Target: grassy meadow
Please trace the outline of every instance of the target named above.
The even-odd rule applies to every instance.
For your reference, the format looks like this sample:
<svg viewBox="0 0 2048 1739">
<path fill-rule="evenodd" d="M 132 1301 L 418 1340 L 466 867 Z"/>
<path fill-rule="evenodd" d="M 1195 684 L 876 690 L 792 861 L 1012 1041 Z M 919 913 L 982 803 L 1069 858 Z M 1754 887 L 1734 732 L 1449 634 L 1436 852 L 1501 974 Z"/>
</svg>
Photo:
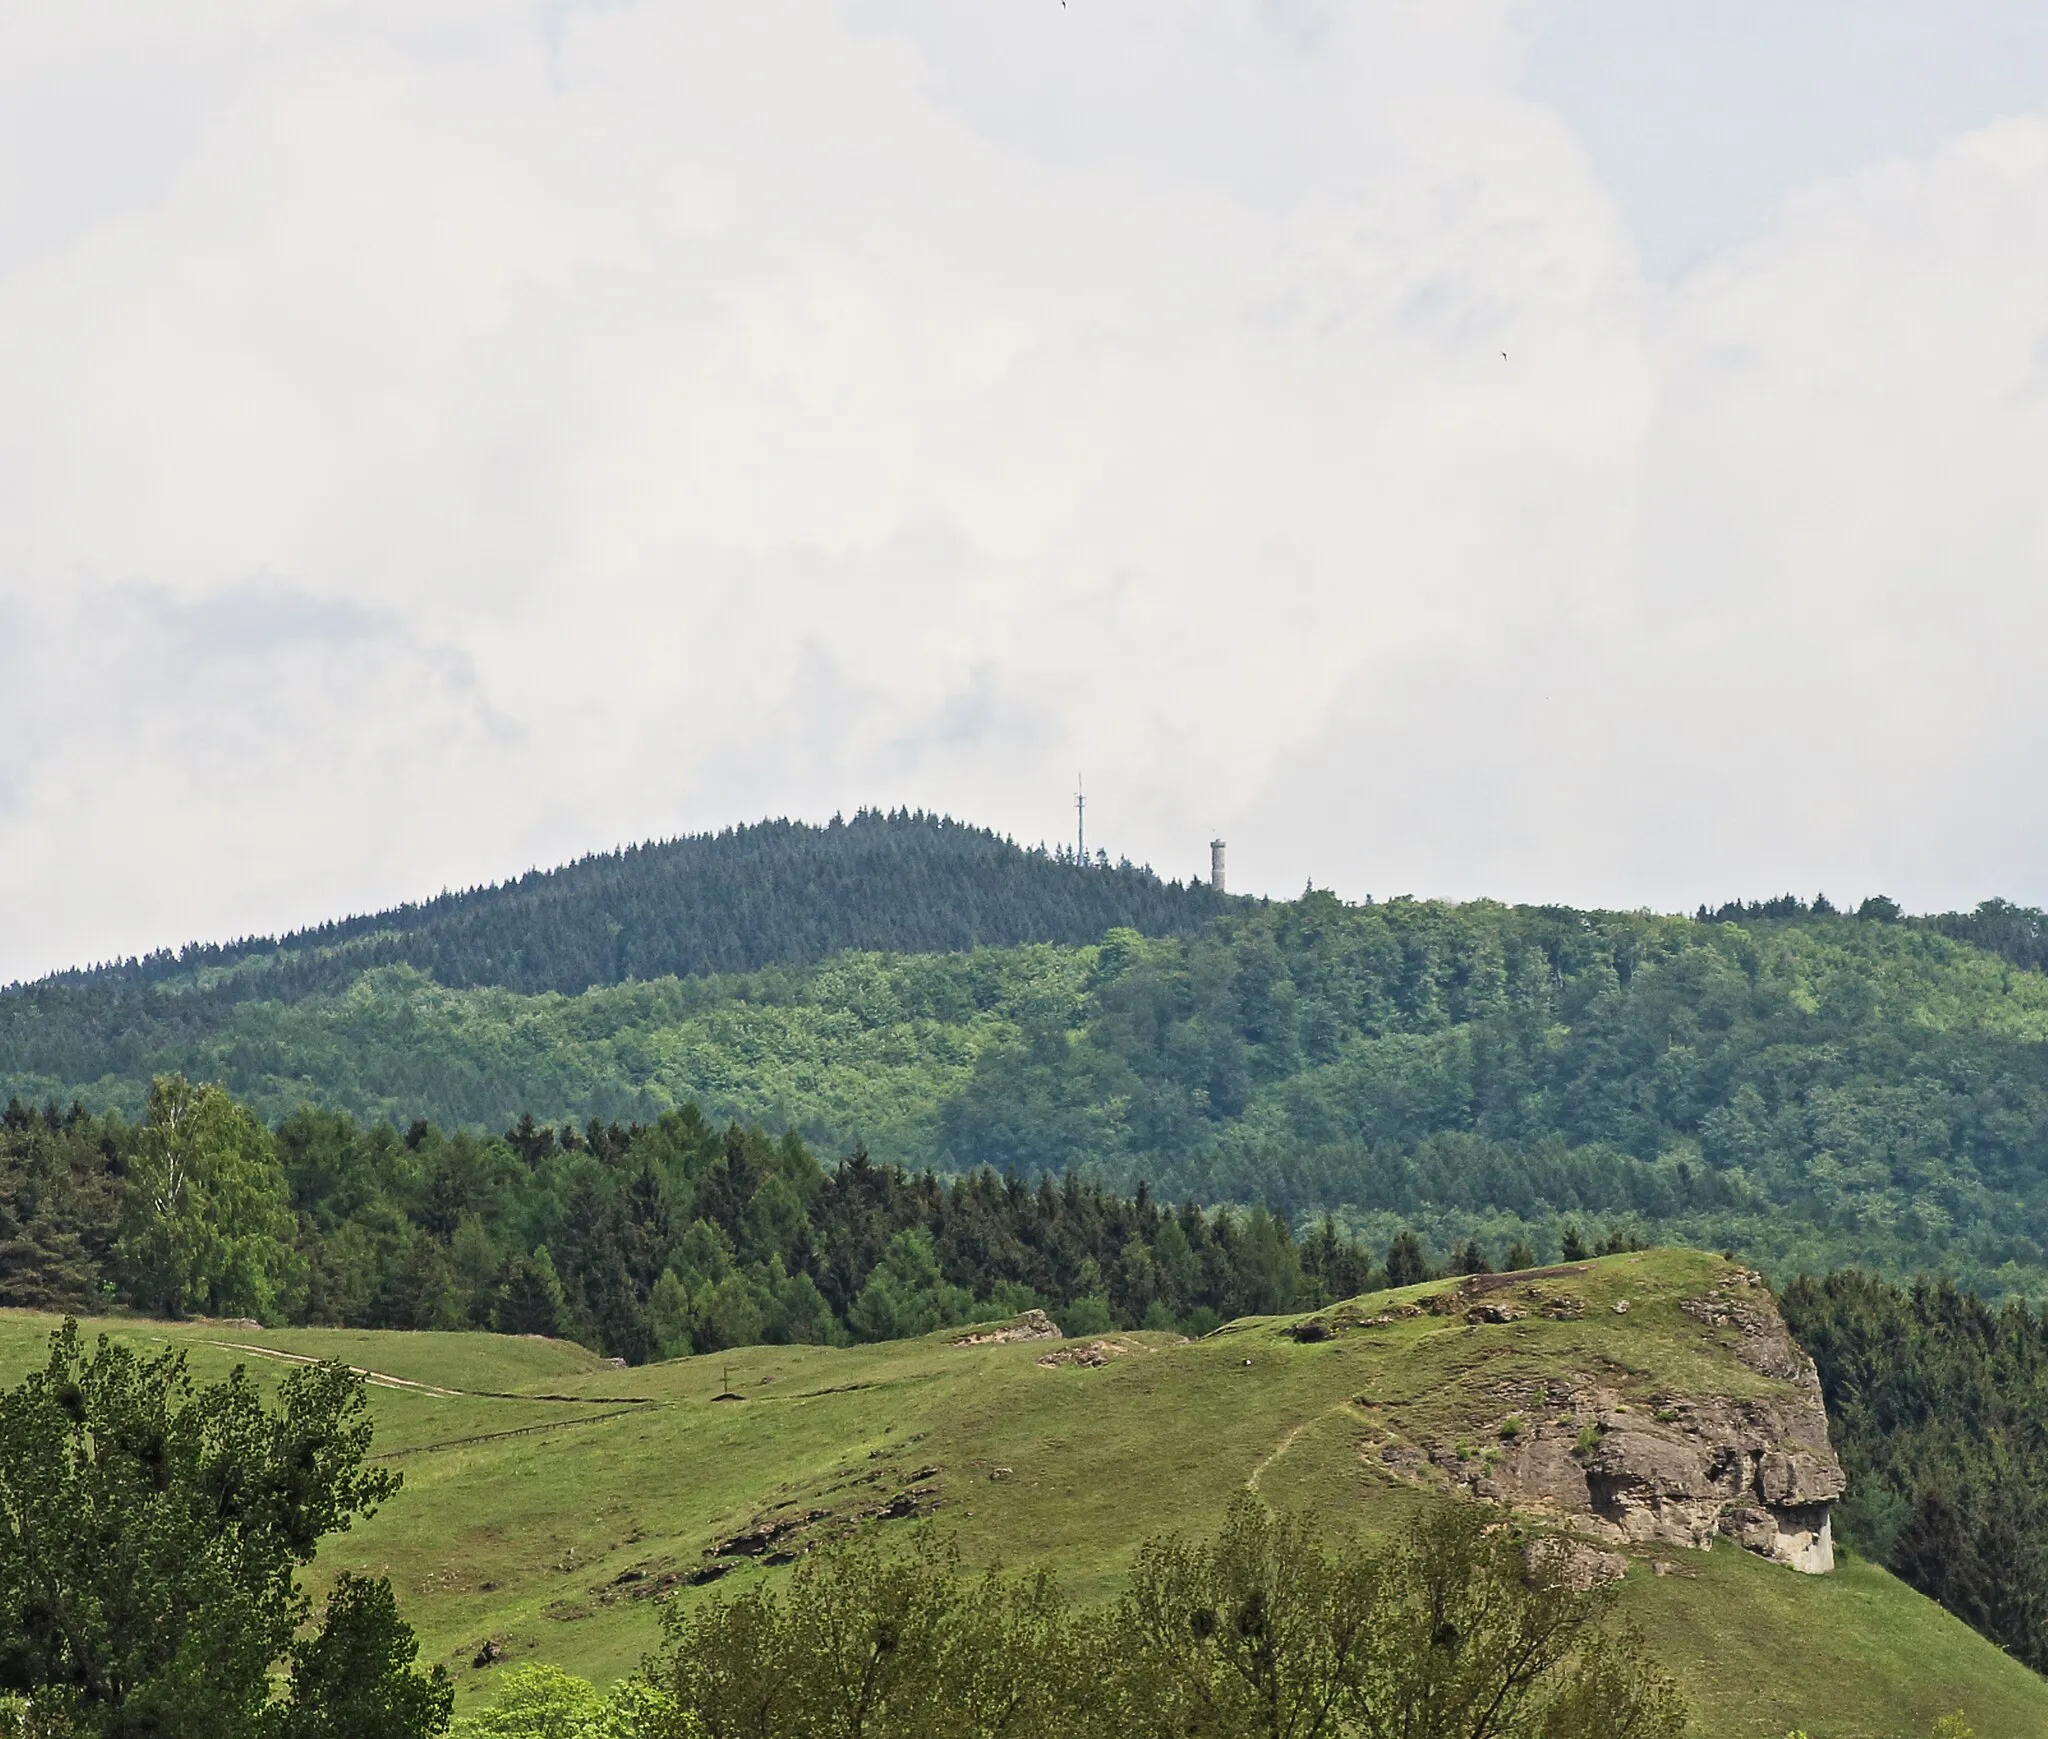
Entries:
<svg viewBox="0 0 2048 1739">
<path fill-rule="evenodd" d="M 1166 1530 L 1208 1531 L 1247 1482 L 1276 1507 L 1312 1506 L 1339 1526 L 1394 1527 L 1420 1498 L 1381 1458 L 1385 1446 L 1469 1438 L 1477 1455 L 1500 1436 L 1506 1386 L 1534 1377 L 1593 1376 L 1649 1409 L 1671 1396 L 1755 1394 L 1772 1386 L 1735 1359 L 1726 1341 L 1676 1308 L 1726 1272 L 1719 1258 L 1667 1249 L 1603 1258 L 1569 1282 L 1590 1306 L 1582 1319 L 1484 1325 L 1424 1314 L 1308 1345 L 1284 1334 L 1292 1319 L 1247 1319 L 1196 1343 L 1144 1332 L 1110 1335 L 1101 1366 L 1039 1364 L 1068 1341 L 958 1346 L 959 1333 L 851 1349 L 763 1347 L 622 1370 L 571 1344 L 485 1335 L 312 1330 L 122 1319 L 89 1324 L 142 1346 L 178 1345 L 203 1379 L 245 1363 L 259 1378 L 284 1372 L 292 1358 L 339 1357 L 372 1372 L 377 1453 L 405 1472 L 405 1488 L 380 1514 L 322 1552 L 322 1573 L 349 1567 L 389 1574 L 430 1658 L 453 1671 L 463 1707 L 489 1698 L 499 1669 L 470 1664 L 486 1638 L 517 1660 L 548 1661 L 603 1681 L 630 1670 L 657 1639 L 657 1598 L 696 1599 L 778 1571 L 758 1560 L 840 1528 L 942 1531 L 970 1562 L 1049 1567 L 1082 1599 L 1113 1598 L 1139 1541 Z M 1779 1735 L 1797 1725 L 1816 1739 L 1922 1739 L 1936 1715 L 1963 1707 L 1982 1739 L 2048 1733 L 2048 1685 L 1875 1566 L 1851 1559 L 1832 1577 L 1804 1577 L 1723 1545 L 1704 1555 L 1661 1548 L 1637 1552 L 1622 1604 L 1686 1687 L 1702 1735 Z M 0 1379 L 12 1383 L 39 1360 L 54 1318 L 0 1311 Z M 767 1555 L 713 1557 L 733 1535 L 786 1523 Z M 1376 1313 L 1442 1289 L 1435 1283 L 1374 1297 Z M 718 1564 L 733 1566 L 701 1590 L 687 1580 Z"/>
</svg>

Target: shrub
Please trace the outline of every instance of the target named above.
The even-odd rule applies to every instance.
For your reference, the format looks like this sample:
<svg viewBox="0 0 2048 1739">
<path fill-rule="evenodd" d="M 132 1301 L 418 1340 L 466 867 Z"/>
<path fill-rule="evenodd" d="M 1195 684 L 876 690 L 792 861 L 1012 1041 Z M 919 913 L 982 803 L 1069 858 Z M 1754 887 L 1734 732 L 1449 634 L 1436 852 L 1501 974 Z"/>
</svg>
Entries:
<svg viewBox="0 0 2048 1739">
<path fill-rule="evenodd" d="M 670 1700 L 662 1716 L 721 1739 L 780 1739 L 789 1734 L 995 1734 L 1011 1739 L 1102 1739 L 1195 1734 L 1217 1739 L 1336 1739 L 1337 1734 L 1401 1734 L 1411 1739 L 1550 1739 L 1558 1734 L 1677 1739 L 1686 1715 L 1672 1685 L 1649 1666 L 1638 1636 L 1606 1624 L 1613 1590 L 1576 1590 L 1529 1555 L 1529 1541 L 1482 1504 L 1447 1503 L 1422 1516 L 1396 1546 L 1371 1550 L 1328 1536 L 1311 1515 L 1271 1517 L 1253 1493 L 1239 1495 L 1214 1542 L 1167 1536 L 1142 1547 L 1126 1597 L 1105 1617 L 1077 1620 L 1045 1577 L 965 1576 L 954 1557 L 928 1543 L 895 1560 L 865 1542 L 829 1544 L 800 1561 L 784 1594 L 764 1584 L 693 1609 L 669 1608 L 656 1682 Z M 664 1739 L 678 1728 L 655 1726 L 634 1739 Z"/>
<path fill-rule="evenodd" d="M 1110 1331 L 1114 1325 L 1107 1299 L 1098 1294 L 1079 1298 L 1055 1313 L 1055 1318 L 1063 1333 L 1069 1337 L 1097 1335 Z"/>
<path fill-rule="evenodd" d="M 487 1708 L 456 1722 L 449 1739 L 695 1739 L 702 1729 L 693 1717 L 684 1717 L 665 1692 L 641 1679 L 626 1679 L 603 1695 L 588 1681 L 549 1665 L 537 1664 L 512 1671 L 502 1682 L 497 1699 Z"/>
</svg>

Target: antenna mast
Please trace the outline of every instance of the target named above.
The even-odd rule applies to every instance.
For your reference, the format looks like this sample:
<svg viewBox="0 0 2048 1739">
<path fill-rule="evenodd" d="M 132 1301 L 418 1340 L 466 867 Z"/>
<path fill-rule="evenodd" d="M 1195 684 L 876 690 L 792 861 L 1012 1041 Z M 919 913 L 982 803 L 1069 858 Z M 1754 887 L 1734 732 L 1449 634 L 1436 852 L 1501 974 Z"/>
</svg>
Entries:
<svg viewBox="0 0 2048 1739">
<path fill-rule="evenodd" d="M 1077 773 L 1076 805 L 1077 809 L 1077 861 L 1086 864 L 1085 835 L 1085 797 L 1081 773 Z"/>
</svg>

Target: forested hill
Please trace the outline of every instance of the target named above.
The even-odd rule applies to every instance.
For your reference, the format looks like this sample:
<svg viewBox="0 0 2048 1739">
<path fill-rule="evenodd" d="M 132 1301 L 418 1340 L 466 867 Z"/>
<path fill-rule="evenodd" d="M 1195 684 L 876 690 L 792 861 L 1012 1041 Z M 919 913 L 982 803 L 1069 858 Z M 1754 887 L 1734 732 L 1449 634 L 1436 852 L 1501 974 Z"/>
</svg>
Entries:
<svg viewBox="0 0 2048 1739">
<path fill-rule="evenodd" d="M 1122 925 L 1151 936 L 1189 932 L 1234 903 L 1199 882 L 1164 881 L 1148 868 L 1020 847 L 991 831 L 927 813 L 867 811 L 821 826 L 778 820 L 589 856 L 563 867 L 276 937 L 187 946 L 0 989 L 0 1083 L 92 1083 L 110 1076 L 133 1080 L 149 1058 L 188 1054 L 230 1023 L 239 1004 L 288 1005 L 341 990 L 371 970 L 404 967 L 448 988 L 494 987 L 526 995 L 814 962 L 844 950 L 932 953 L 1032 943 L 1085 944 Z"/>
<path fill-rule="evenodd" d="M 681 1106 L 800 1134 L 817 1148 L 948 1173 L 1070 1174 L 1309 1216 L 1329 1207 L 1378 1242 L 1410 1224 L 1441 1252 L 1463 1235 L 1557 1251 L 1572 1221 L 1741 1253 L 1780 1276 L 1856 1262 L 1895 1276 L 1943 1270 L 1992 1295 L 2048 1295 L 2048 976 L 1875 903 L 1853 915 L 1783 902 L 1680 917 L 1398 900 L 1353 906 L 1320 891 L 1289 903 L 1238 902 L 1191 933 L 917 953 L 854 950 L 750 973 L 640 979 L 566 995 L 443 985 L 409 964 L 374 967 L 319 995 L 225 1001 L 221 990 L 131 987 L 109 1004 L 96 983 L 1 999 L 0 1097 L 139 1115 L 153 1074 L 220 1082 L 273 1122 L 310 1103 L 404 1130 L 419 1117 L 476 1132 L 538 1119 L 651 1124 Z M 2037 914 L 1991 913 L 2022 944 Z"/>
<path fill-rule="evenodd" d="M 1154 935 L 1188 931 L 1230 904 L 1201 883 L 1164 882 L 1151 869 L 1023 848 L 991 831 L 925 812 L 865 812 L 821 826 L 778 820 L 594 854 L 567 866 L 288 934 L 185 947 L 49 978 L 31 989 L 61 985 L 210 987 L 247 977 L 251 993 L 282 1000 L 334 986 L 370 966 L 405 964 L 450 987 L 496 986 L 528 994 L 663 977 L 751 971 L 775 962 L 814 961 L 844 949 L 931 953 L 1032 942 L 1090 943 L 1118 925 Z"/>
</svg>

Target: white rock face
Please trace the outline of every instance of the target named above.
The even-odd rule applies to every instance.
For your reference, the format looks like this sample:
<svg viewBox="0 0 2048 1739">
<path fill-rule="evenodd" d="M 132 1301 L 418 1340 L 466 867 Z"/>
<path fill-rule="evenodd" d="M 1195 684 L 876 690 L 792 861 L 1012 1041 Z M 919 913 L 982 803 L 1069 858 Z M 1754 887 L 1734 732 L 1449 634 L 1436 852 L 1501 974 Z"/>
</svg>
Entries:
<svg viewBox="0 0 2048 1739">
<path fill-rule="evenodd" d="M 1719 1536 L 1801 1573 L 1826 1573 L 1834 1568 L 1830 1509 L 1846 1487 L 1842 1468 L 1832 1453 L 1818 1379 L 1812 1362 L 1793 1344 L 1760 1278 L 1738 1272 L 1703 1298 L 1683 1301 L 1681 1308 L 1711 1328 L 1736 1337 L 1732 1350 L 1747 1366 L 1782 1386 L 1765 1398 L 1676 1397 L 1645 1407 L 1594 1381 L 1553 1380 L 1536 1393 L 1513 1398 L 1517 1417 L 1527 1421 L 1488 1462 L 1477 1463 L 1448 1444 L 1429 1447 L 1428 1461 L 1482 1498 L 1569 1519 L 1575 1532 L 1617 1544 L 1657 1544 L 1706 1551 Z"/>
</svg>

